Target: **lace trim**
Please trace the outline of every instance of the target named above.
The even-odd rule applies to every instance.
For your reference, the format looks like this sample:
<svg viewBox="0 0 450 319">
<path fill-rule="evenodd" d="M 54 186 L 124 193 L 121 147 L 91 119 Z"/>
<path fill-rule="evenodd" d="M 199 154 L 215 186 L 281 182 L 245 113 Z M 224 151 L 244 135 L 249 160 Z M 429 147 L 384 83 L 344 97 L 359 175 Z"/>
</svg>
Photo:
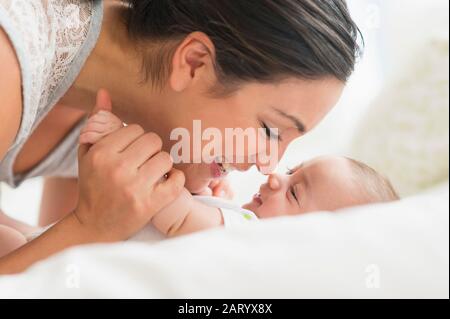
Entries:
<svg viewBox="0 0 450 319">
<path fill-rule="evenodd" d="M 27 87 L 27 83 L 23 83 L 24 95 L 24 112 L 21 131 L 19 135 L 20 140 L 27 138 L 30 133 L 38 124 L 39 120 L 52 107 L 48 102 L 61 81 L 66 75 L 79 51 L 86 39 L 90 27 L 93 8 L 93 1 L 69 0 L 0 0 L 0 4 L 6 12 L 15 29 L 15 34 L 9 37 L 20 36 L 21 49 L 26 60 L 26 70 L 22 65 L 22 73 L 31 74 L 30 87 Z M 21 65 L 25 61 L 20 61 Z"/>
<path fill-rule="evenodd" d="M 15 157 L 31 134 L 64 93 L 75 78 L 93 46 L 100 31 L 101 13 L 96 14 L 97 21 L 93 21 L 94 10 L 101 10 L 101 1 L 97 0 L 0 0 L 0 25 L 4 28 L 15 48 L 20 63 L 22 74 L 23 110 L 21 125 L 16 141 L 0 166 L 0 179 L 7 177 L 9 184 L 13 183 L 13 177 L 11 172 L 5 173 L 6 166 L 12 166 Z"/>
</svg>

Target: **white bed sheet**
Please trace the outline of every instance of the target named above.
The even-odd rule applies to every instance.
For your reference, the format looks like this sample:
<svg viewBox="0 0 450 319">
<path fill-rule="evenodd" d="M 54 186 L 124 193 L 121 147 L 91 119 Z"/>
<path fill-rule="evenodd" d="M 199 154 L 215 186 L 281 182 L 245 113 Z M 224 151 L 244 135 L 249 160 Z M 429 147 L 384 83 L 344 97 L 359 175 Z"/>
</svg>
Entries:
<svg viewBox="0 0 450 319">
<path fill-rule="evenodd" d="M 302 217 L 276 219 L 246 226 L 238 229 L 213 231 L 151 245 L 139 243 L 124 243 L 112 245 L 99 245 L 72 249 L 37 265 L 22 275 L 0 278 L 0 298 L 250 298 L 449 298 L 449 203 L 448 184 L 438 191 L 392 204 L 358 208 L 339 213 L 318 213 Z"/>
</svg>

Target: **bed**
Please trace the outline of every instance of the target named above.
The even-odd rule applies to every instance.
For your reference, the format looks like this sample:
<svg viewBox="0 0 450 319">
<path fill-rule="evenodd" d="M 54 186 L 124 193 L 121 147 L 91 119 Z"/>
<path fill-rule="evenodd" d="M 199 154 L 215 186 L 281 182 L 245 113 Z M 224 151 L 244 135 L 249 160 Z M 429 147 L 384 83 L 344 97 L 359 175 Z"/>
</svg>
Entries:
<svg viewBox="0 0 450 319">
<path fill-rule="evenodd" d="M 31 268 L 23 275 L 0 278 L 0 298 L 449 298 L 449 212 L 448 182 L 434 191 L 403 200 L 397 203 L 356 208 L 336 213 L 321 212 L 300 217 L 275 219 L 230 230 L 217 230 L 152 244 L 130 242 L 112 245 L 98 245 L 75 248 L 53 257 Z"/>
</svg>

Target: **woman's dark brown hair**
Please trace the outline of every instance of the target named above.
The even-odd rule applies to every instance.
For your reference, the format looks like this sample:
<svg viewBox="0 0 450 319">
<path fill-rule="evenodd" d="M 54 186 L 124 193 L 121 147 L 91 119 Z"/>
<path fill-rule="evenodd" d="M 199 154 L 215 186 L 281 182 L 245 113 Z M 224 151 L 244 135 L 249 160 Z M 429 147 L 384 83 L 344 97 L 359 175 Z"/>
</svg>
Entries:
<svg viewBox="0 0 450 319">
<path fill-rule="evenodd" d="M 145 62 L 148 77 L 155 83 L 162 84 L 170 73 L 170 61 L 179 43 L 190 33 L 199 31 L 208 35 L 215 45 L 216 55 L 215 67 L 219 83 L 224 87 L 234 87 L 246 82 L 254 82 L 269 83 L 289 77 L 312 79 L 331 76 L 345 82 L 352 73 L 360 50 L 358 43 L 359 30 L 350 16 L 345 0 L 125 0 L 129 5 L 127 21 L 130 35 L 138 40 L 160 44 L 156 53 L 151 54 Z"/>
</svg>

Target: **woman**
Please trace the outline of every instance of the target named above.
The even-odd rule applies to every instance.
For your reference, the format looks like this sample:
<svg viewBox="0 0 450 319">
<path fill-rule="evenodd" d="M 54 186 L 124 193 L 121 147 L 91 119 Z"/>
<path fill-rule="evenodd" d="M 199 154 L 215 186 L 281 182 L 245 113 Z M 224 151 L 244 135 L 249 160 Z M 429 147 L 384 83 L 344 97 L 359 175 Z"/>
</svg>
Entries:
<svg viewBox="0 0 450 319">
<path fill-rule="evenodd" d="M 62 220 L 38 239 L 0 260 L 0 273 L 21 272 L 34 262 L 73 245 L 124 240 L 146 225 L 157 211 L 176 199 L 184 184 L 193 193 L 204 193 L 211 184 L 222 178 L 220 164 L 182 164 L 174 169 L 167 153 L 173 145 L 169 135 L 175 127 L 191 129 L 193 120 L 201 120 L 204 128 L 265 128 L 267 139 L 278 138 L 280 158 L 291 142 L 317 125 L 336 103 L 354 66 L 358 52 L 357 28 L 350 17 L 344 0 L 321 1 L 313 0 L 266 0 L 244 1 L 225 0 L 191 1 L 169 0 L 88 1 L 0 0 L 0 119 L 0 180 L 15 186 L 34 176 L 52 177 L 44 192 L 44 207 L 47 212 L 41 219 L 42 225 Z M 77 178 L 76 155 L 78 136 L 86 115 L 101 108 L 110 109 L 127 123 L 133 123 L 90 149 L 81 148 L 79 152 L 79 194 L 75 195 L 76 184 L 60 177 Z M 245 164 L 234 164 L 232 169 L 247 171 L 264 147 L 246 148 L 243 154 L 224 154 L 227 159 L 245 158 Z M 47 203 L 59 197 L 59 202 Z"/>
</svg>

